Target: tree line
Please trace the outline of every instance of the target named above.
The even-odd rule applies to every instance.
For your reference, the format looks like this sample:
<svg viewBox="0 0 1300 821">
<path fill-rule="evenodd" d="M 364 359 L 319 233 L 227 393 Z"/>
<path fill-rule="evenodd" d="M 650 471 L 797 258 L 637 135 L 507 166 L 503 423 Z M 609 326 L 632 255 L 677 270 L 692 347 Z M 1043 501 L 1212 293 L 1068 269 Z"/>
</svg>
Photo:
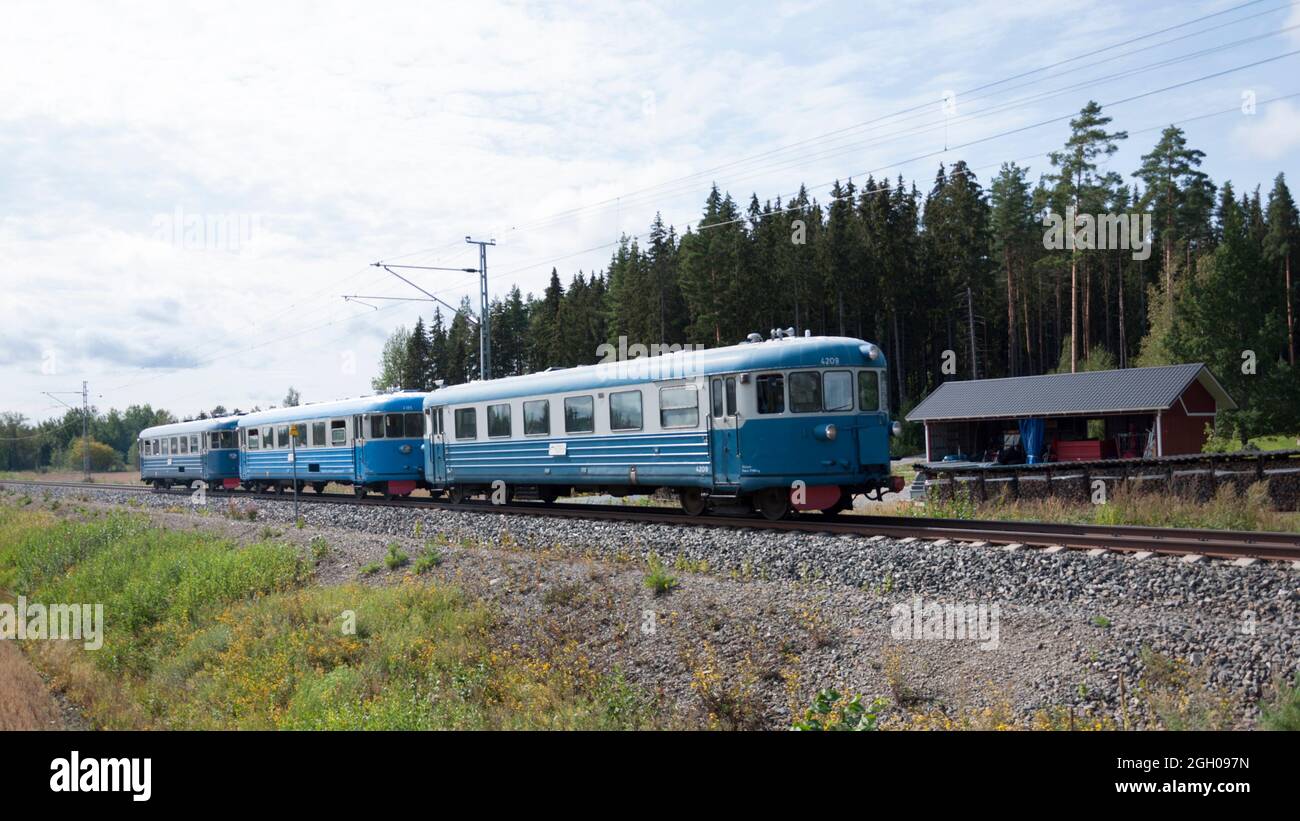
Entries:
<svg viewBox="0 0 1300 821">
<path fill-rule="evenodd" d="M 645 239 L 622 237 L 605 270 L 575 273 L 566 286 L 555 268 L 542 295 L 522 295 L 517 286 L 490 302 L 492 377 L 592 363 L 604 342 L 726 345 L 775 327 L 864 338 L 881 344 L 890 358 L 892 407 L 908 410 L 941 381 L 1205 361 L 1241 406 L 1218 421 L 1237 437 L 1300 429 L 1300 383 L 1295 370 L 1295 298 L 1292 280 L 1300 238 L 1300 218 L 1282 172 L 1265 198 L 1258 187 L 1238 194 L 1230 181 L 1218 185 L 1200 169 L 1206 154 L 1188 145 L 1183 129 L 1170 125 L 1127 176 L 1106 166 L 1128 133 L 1114 129 L 1099 105 L 1090 101 L 1070 122 L 1065 141 L 1035 180 L 1029 168 L 1006 162 L 986 185 L 964 161 L 939 166 L 925 191 L 901 178 L 835 183 L 825 204 L 801 190 L 792 200 L 761 200 L 753 193 L 744 207 L 715 185 L 706 197 L 701 220 L 680 235 L 657 214 Z M 398 328 L 385 345 L 374 389 L 421 389 L 479 378 L 476 316 L 466 298 L 449 322 L 440 310 L 411 329 Z M 1145 215 L 1151 231 L 1123 244 L 1097 227 L 1100 215 Z M 1046 217 L 1088 214 L 1065 228 L 1077 241 L 1060 250 L 1045 241 Z"/>
</svg>

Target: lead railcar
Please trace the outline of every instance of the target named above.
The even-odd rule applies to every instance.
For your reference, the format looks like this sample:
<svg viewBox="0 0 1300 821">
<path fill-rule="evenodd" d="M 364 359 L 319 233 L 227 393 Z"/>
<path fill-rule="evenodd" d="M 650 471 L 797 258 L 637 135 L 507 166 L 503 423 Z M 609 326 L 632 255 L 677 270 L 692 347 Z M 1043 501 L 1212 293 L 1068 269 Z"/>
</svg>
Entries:
<svg viewBox="0 0 1300 821">
<path fill-rule="evenodd" d="M 498 488 L 508 496 L 523 488 L 550 502 L 574 489 L 600 490 L 619 496 L 670 487 L 678 493 L 684 511 L 697 515 L 718 501 L 748 503 L 771 519 L 781 518 L 793 508 L 836 513 L 851 506 L 853 496 L 901 489 L 901 479 L 890 475 L 886 366 L 884 355 L 874 343 L 843 337 L 796 337 L 778 332 L 774 338 L 703 351 L 688 351 L 440 388 L 424 401 L 429 437 L 425 467 L 427 482 L 456 500 Z"/>
</svg>

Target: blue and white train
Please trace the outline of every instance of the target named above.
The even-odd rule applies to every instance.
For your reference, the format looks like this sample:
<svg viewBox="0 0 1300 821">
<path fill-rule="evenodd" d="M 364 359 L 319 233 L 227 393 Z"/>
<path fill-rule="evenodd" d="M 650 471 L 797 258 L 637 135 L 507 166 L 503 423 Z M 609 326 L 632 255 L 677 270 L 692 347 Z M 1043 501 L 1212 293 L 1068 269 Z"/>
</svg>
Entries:
<svg viewBox="0 0 1300 821">
<path fill-rule="evenodd" d="M 598 489 L 618 496 L 667 488 L 676 490 L 684 511 L 696 516 L 718 502 L 750 504 L 767 518 L 780 519 L 793 508 L 837 513 L 851 506 L 854 494 L 875 494 L 901 489 L 901 477 L 890 476 L 889 436 L 899 428 L 888 419 L 886 361 L 878 346 L 855 338 L 780 335 L 765 341 L 755 333 L 747 343 L 710 350 L 689 351 L 439 388 L 423 400 L 428 436 L 425 471 L 427 483 L 457 501 L 474 494 L 527 489 L 549 503 L 574 489 Z"/>
<path fill-rule="evenodd" d="M 403 392 L 346 400 L 294 406 L 251 413 L 237 418 L 240 484 L 247 490 L 278 491 L 288 488 L 310 486 L 320 494 L 329 482 L 351 485 L 358 497 L 375 490 L 391 497 L 405 496 L 424 484 L 424 418 L 422 414 L 423 393 Z"/>
<path fill-rule="evenodd" d="M 212 485 L 238 486 L 240 465 L 235 432 L 238 417 L 223 417 L 149 427 L 141 432 L 137 442 L 142 480 L 159 489 L 176 485 L 191 485 L 198 480 Z"/>
</svg>

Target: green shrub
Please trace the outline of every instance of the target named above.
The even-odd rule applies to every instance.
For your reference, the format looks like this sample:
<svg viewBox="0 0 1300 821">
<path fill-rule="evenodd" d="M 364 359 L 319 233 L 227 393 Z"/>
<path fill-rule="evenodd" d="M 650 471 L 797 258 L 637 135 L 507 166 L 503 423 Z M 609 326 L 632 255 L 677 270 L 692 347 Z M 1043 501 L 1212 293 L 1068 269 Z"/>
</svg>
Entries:
<svg viewBox="0 0 1300 821">
<path fill-rule="evenodd" d="M 393 542 L 388 545 L 387 553 L 384 558 L 384 563 L 391 572 L 407 564 L 409 560 L 408 555 L 402 551 L 397 543 Z"/>
<path fill-rule="evenodd" d="M 864 707 L 861 695 L 842 695 L 834 689 L 823 689 L 817 693 L 803 718 L 794 722 L 792 729 L 802 731 L 876 731 L 880 714 L 887 705 L 886 700 L 877 698 Z"/>
<path fill-rule="evenodd" d="M 659 558 L 652 553 L 647 561 L 648 571 L 644 579 L 645 586 L 651 590 L 655 596 L 665 595 L 678 585 L 678 579 L 668 573 Z"/>
</svg>

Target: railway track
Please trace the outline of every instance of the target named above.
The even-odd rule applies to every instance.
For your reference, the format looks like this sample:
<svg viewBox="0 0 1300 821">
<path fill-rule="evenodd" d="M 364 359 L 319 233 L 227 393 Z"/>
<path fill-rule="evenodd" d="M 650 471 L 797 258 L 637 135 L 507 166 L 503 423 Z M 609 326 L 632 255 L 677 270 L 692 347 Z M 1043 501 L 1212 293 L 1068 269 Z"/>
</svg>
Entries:
<svg viewBox="0 0 1300 821">
<path fill-rule="evenodd" d="M 485 502 L 454 503 L 427 497 L 413 497 L 393 500 L 371 495 L 360 499 L 348 493 L 301 493 L 298 499 L 304 503 L 334 503 L 397 507 L 412 507 L 465 512 L 593 519 L 754 530 L 774 530 L 971 542 L 1031 547 L 1097 550 L 1165 555 L 1300 562 L 1300 533 L 1290 533 L 1009 521 L 966 520 L 894 516 L 801 514 L 775 523 L 759 517 L 713 514 L 689 516 L 674 508 L 573 503 L 548 505 L 537 502 L 515 502 L 498 506 Z M 106 490 L 190 496 L 193 491 L 185 489 L 158 491 L 142 485 L 2 480 L 0 484 Z M 261 494 L 217 489 L 206 491 L 213 498 L 288 501 L 292 494 Z"/>
</svg>

